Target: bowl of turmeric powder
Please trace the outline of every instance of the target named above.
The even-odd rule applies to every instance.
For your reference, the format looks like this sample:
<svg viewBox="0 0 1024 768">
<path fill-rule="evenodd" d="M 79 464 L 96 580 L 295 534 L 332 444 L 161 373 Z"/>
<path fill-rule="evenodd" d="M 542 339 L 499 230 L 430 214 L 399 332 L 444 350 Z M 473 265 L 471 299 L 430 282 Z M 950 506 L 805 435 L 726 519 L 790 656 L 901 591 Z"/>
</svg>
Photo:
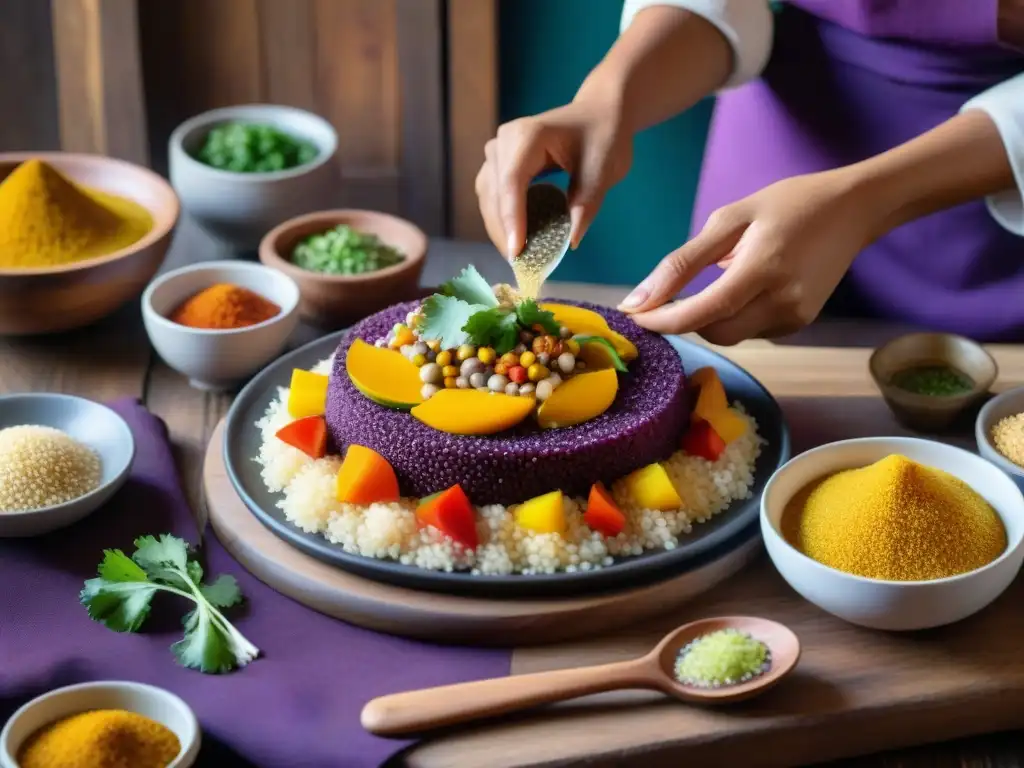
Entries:
<svg viewBox="0 0 1024 768">
<path fill-rule="evenodd" d="M 143 321 L 153 348 L 168 366 L 187 377 L 194 388 L 215 391 L 231 389 L 258 371 L 282 353 L 298 323 L 299 288 L 290 277 L 276 270 L 250 262 L 228 260 L 193 264 L 164 274 L 152 282 L 142 296 Z"/>
<path fill-rule="evenodd" d="M 769 556 L 784 579 L 803 597 L 825 611 L 857 625 L 891 631 L 919 630 L 953 623 L 984 609 L 1010 585 L 1024 561 L 1024 495 L 1007 475 L 978 455 L 948 444 L 916 438 L 876 437 L 833 442 L 800 454 L 778 469 L 766 486 L 761 502 L 761 529 Z"/>
<path fill-rule="evenodd" d="M 190 768 L 198 757 L 201 741 L 200 727 L 193 711 L 182 699 L 166 690 L 145 684 L 126 681 L 102 681 L 66 686 L 35 698 L 17 710 L 0 732 L 0 768 L 45 768 L 68 764 L 68 756 L 74 756 L 75 765 L 129 765 L 135 768 Z"/>
<path fill-rule="evenodd" d="M 0 335 L 24 335 L 60 332 L 86 326 L 107 316 L 139 296 L 163 263 L 179 213 L 178 197 L 167 182 L 150 170 L 116 159 L 94 155 L 50 152 L 0 154 Z"/>
</svg>

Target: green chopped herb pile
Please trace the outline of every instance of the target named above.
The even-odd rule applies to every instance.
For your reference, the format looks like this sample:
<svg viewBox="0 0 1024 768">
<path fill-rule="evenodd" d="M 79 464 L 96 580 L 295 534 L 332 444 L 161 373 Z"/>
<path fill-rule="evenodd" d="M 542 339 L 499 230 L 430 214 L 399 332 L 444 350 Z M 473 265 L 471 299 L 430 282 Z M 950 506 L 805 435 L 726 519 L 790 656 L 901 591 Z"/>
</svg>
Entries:
<svg viewBox="0 0 1024 768">
<path fill-rule="evenodd" d="M 517 345 L 520 331 L 532 329 L 536 324 L 549 334 L 558 334 L 559 326 L 551 312 L 543 310 L 531 299 L 520 301 L 515 306 L 502 305 L 496 297 L 492 288 L 471 264 L 455 278 L 442 286 L 442 292 L 429 297 L 423 304 L 423 314 L 419 329 L 424 338 L 440 340 L 443 347 L 449 349 L 465 344 L 493 347 L 498 355 L 511 351 Z"/>
<path fill-rule="evenodd" d="M 297 245 L 292 254 L 293 263 L 304 269 L 332 275 L 358 275 L 376 271 L 400 263 L 405 256 L 397 250 L 381 242 L 375 234 L 360 232 L 347 225 L 339 225 L 323 233 L 310 236 Z"/>
<path fill-rule="evenodd" d="M 241 173 L 260 173 L 287 170 L 310 162 L 318 156 L 317 148 L 310 142 L 293 137 L 271 126 L 237 122 L 216 126 L 210 131 L 196 156 L 199 161 L 217 169 Z"/>
<path fill-rule="evenodd" d="M 161 591 L 192 601 L 196 605 L 183 619 L 184 637 L 171 647 L 180 665 L 207 673 L 224 673 L 247 664 L 259 655 L 259 650 L 236 629 L 220 611 L 242 603 L 242 594 L 233 576 L 223 574 L 210 583 L 203 584 L 203 568 L 190 555 L 188 545 L 182 539 L 166 534 L 159 537 L 145 536 L 135 541 L 136 552 L 130 557 L 119 550 L 105 550 L 103 559 L 98 568 L 98 577 L 86 581 L 80 599 L 92 619 L 117 632 L 137 632 L 150 613 L 152 598 Z"/>
<path fill-rule="evenodd" d="M 894 375 L 892 382 L 895 386 L 912 393 L 937 397 L 959 395 L 970 391 L 974 385 L 973 381 L 966 375 L 952 367 L 941 365 L 925 365 L 906 369 Z"/>
</svg>

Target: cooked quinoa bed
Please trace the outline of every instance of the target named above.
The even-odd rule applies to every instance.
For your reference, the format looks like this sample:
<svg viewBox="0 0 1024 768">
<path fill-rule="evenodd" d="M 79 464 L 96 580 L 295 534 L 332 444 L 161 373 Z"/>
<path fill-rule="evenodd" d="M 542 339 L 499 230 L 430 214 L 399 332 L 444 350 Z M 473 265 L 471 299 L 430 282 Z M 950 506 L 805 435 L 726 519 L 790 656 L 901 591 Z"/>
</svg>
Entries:
<svg viewBox="0 0 1024 768">
<path fill-rule="evenodd" d="M 755 420 L 748 416 L 751 426 L 746 435 L 732 443 L 715 463 L 677 451 L 664 463 L 686 507 L 666 512 L 635 508 L 618 483 L 611 483 L 611 491 L 628 519 L 626 531 L 611 540 L 591 531 L 582 521 L 586 499 L 566 498 L 567 536 L 531 533 L 516 526 L 510 508 L 497 504 L 478 507 L 480 545 L 475 552 L 465 552 L 431 528 L 418 529 L 414 514 L 417 498 L 394 503 L 361 506 L 341 503 L 335 500 L 334 481 L 342 457 L 332 455 L 316 461 L 277 439 L 274 433 L 292 420 L 286 408 L 288 388 L 281 388 L 258 425 L 263 439 L 257 459 L 267 490 L 282 494 L 277 504 L 288 521 L 307 532 L 319 534 L 350 553 L 441 571 L 466 570 L 478 575 L 529 574 L 586 571 L 613 564 L 614 558 L 638 555 L 648 550 L 673 549 L 697 525 L 724 511 L 734 501 L 751 497 L 755 463 L 763 444 Z M 332 371 L 333 356 L 319 363 L 313 370 L 327 375 Z"/>
</svg>

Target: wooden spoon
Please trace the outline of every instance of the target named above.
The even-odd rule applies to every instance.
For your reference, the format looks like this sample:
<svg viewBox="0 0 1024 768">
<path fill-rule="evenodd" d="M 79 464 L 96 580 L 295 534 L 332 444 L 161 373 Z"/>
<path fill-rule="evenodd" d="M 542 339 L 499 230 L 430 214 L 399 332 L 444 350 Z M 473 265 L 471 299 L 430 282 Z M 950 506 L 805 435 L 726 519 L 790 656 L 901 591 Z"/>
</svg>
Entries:
<svg viewBox="0 0 1024 768">
<path fill-rule="evenodd" d="M 718 704 L 738 701 L 757 695 L 775 684 L 795 668 L 800 655 L 800 642 L 791 630 L 776 622 L 760 618 L 736 616 L 705 619 L 689 623 L 671 632 L 646 656 L 632 661 L 514 676 L 446 686 L 380 697 L 369 702 L 362 711 L 361 722 L 366 730 L 377 735 L 395 737 L 412 735 L 473 720 L 502 715 L 541 705 L 601 692 L 623 689 L 654 689 L 689 703 Z M 700 688 L 681 683 L 675 678 L 674 669 L 680 650 L 696 638 L 720 630 L 730 628 L 743 632 L 764 643 L 770 651 L 770 668 L 761 675 L 746 682 L 717 688 Z"/>
</svg>

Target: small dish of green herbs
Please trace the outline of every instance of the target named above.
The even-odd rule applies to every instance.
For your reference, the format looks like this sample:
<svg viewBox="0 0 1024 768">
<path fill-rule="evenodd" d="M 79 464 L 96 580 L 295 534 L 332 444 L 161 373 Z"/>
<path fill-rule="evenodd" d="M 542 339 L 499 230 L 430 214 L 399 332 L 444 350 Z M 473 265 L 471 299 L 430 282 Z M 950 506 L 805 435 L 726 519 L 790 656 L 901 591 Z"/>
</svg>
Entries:
<svg viewBox="0 0 1024 768">
<path fill-rule="evenodd" d="M 311 142 L 292 136 L 272 126 L 240 122 L 231 122 L 214 127 L 207 135 L 196 156 L 199 161 L 216 169 L 240 173 L 263 173 L 287 170 L 309 163 L 318 156 L 318 150 Z"/>
<path fill-rule="evenodd" d="M 370 273 L 398 264 L 406 258 L 399 251 L 385 244 L 374 234 L 361 232 L 347 225 L 341 224 L 325 232 L 308 237 L 296 246 L 292 254 L 292 262 L 301 268 L 330 275 L 352 276 Z"/>
</svg>

